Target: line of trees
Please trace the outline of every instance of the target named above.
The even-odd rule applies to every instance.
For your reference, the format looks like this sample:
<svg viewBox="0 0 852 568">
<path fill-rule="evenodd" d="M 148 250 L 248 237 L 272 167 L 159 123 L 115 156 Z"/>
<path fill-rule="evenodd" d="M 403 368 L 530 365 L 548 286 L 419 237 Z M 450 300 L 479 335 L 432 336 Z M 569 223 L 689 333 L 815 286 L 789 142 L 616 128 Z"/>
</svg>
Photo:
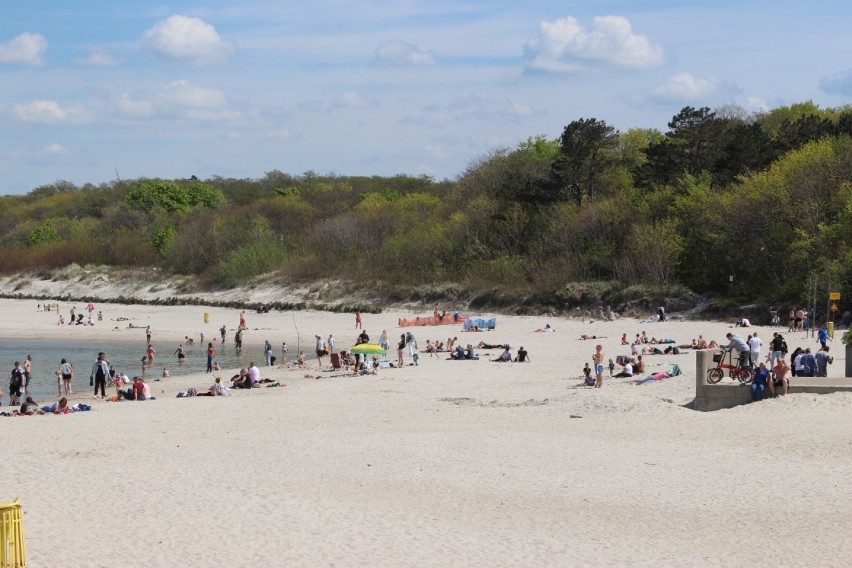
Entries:
<svg viewBox="0 0 852 568">
<path fill-rule="evenodd" d="M 734 106 L 717 109 L 686 107 L 673 117 L 666 132 L 634 128 L 623 132 L 596 118 L 574 120 L 556 140 L 538 136 L 475 159 L 456 180 L 436 181 L 426 176 L 354 177 L 305 173 L 296 177 L 275 170 L 256 180 L 223 178 L 175 180 L 145 179 L 79 187 L 65 181 L 40 187 L 25 195 L 0 198 L 0 272 L 47 271 L 75 262 L 135 266 L 156 266 L 178 273 L 198 275 L 203 284 L 235 287 L 267 273 L 290 283 L 328 277 L 366 283 L 411 284 L 453 282 L 473 290 L 501 289 L 540 293 L 559 290 L 569 282 L 607 280 L 657 287 L 683 286 L 693 290 L 767 301 L 795 300 L 802 296 L 811 274 L 844 288 L 852 279 L 852 113 L 850 107 L 822 109 L 809 102 L 751 115 Z"/>
</svg>

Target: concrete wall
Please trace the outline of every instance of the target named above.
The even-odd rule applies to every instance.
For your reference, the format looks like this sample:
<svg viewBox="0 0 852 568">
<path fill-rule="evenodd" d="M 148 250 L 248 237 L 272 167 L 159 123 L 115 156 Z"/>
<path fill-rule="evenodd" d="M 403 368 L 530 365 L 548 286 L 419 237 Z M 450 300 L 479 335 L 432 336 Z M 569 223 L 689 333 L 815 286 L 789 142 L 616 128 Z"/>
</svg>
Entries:
<svg viewBox="0 0 852 568">
<path fill-rule="evenodd" d="M 716 350 L 696 350 L 696 397 L 693 404 L 694 410 L 710 411 L 733 407 L 741 404 L 745 404 L 751 401 L 750 387 L 726 376 L 718 384 L 707 384 L 707 373 L 710 368 L 714 367 L 713 356 L 722 351 Z"/>
<path fill-rule="evenodd" d="M 696 396 L 693 403 L 693 409 L 703 411 L 712 411 L 732 407 L 751 402 L 751 393 L 749 385 L 739 383 L 726 375 L 718 384 L 707 384 L 707 371 L 714 366 L 713 355 L 720 351 L 714 350 L 697 350 L 696 355 Z M 792 377 L 790 381 L 789 394 L 804 393 L 826 394 L 836 392 L 852 392 L 852 378 L 824 378 Z M 847 354 L 847 366 L 849 360 Z M 769 394 L 767 389 L 767 399 Z"/>
</svg>

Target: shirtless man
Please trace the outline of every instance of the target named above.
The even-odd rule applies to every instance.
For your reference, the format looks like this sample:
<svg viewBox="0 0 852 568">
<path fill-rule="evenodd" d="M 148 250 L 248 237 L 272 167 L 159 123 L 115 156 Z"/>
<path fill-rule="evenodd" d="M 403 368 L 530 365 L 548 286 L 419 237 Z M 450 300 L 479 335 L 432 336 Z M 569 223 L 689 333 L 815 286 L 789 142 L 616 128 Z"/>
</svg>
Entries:
<svg viewBox="0 0 852 568">
<path fill-rule="evenodd" d="M 30 353 L 25 360 L 23 366 L 25 380 L 23 386 L 24 396 L 30 395 L 32 391 L 32 356 Z"/>
<path fill-rule="evenodd" d="M 174 355 L 177 355 L 179 363 L 179 365 L 182 365 L 186 357 L 185 350 L 182 344 L 180 344 L 178 348 L 175 350 Z"/>
<path fill-rule="evenodd" d="M 595 388 L 601 388 L 603 383 L 604 363 L 604 353 L 602 345 L 598 344 L 595 351 L 593 357 L 595 377 Z"/>
<path fill-rule="evenodd" d="M 775 396 L 775 387 L 780 384 L 781 387 L 781 395 L 785 395 L 788 393 L 789 381 L 787 374 L 790 369 L 783 356 L 772 370 L 772 379 L 768 384 L 771 396 Z"/>
</svg>

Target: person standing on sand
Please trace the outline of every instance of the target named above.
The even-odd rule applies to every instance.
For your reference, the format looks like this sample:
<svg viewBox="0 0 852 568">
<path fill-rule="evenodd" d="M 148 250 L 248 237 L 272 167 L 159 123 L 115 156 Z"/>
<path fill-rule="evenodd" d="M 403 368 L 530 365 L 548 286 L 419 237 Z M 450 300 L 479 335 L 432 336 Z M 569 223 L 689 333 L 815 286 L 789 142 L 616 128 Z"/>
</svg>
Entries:
<svg viewBox="0 0 852 568">
<path fill-rule="evenodd" d="M 76 319 L 76 306 L 72 306 L 71 310 L 70 311 L 70 318 L 69 325 L 73 325 Z"/>
<path fill-rule="evenodd" d="M 355 326 L 356 330 L 362 328 L 362 320 L 360 312 L 360 310 L 356 310 Z"/>
<path fill-rule="evenodd" d="M 315 335 L 316 343 L 315 348 L 315 352 L 317 356 L 318 364 L 319 368 L 322 368 L 322 359 L 326 352 L 326 346 L 324 341 L 320 335 Z"/>
<path fill-rule="evenodd" d="M 386 330 L 383 330 L 383 331 L 380 337 L 379 344 L 383 349 L 388 350 L 389 348 L 389 340 L 388 335 Z"/>
<path fill-rule="evenodd" d="M 595 373 L 595 388 L 601 388 L 603 383 L 604 363 L 604 352 L 601 344 L 596 345 L 596 350 L 593 356 L 593 360 L 595 367 L 594 369 Z"/>
<path fill-rule="evenodd" d="M 98 399 L 98 389 L 101 393 L 100 398 L 105 398 L 105 392 L 106 380 L 109 375 L 109 365 L 107 360 L 106 360 L 104 352 L 99 352 L 97 359 L 93 365 L 91 375 L 94 388 L 94 397 Z"/>
<path fill-rule="evenodd" d="M 149 324 L 146 328 L 146 340 L 147 344 L 150 344 L 152 335 L 151 327 Z"/>
<path fill-rule="evenodd" d="M 240 311 L 239 322 L 239 328 L 242 329 L 246 329 L 246 323 L 245 310 Z"/>
<path fill-rule="evenodd" d="M 27 396 L 31 395 L 32 391 L 32 355 L 28 354 L 27 358 L 25 360 L 23 365 L 25 382 L 23 386 L 24 388 L 24 395 Z"/>
<path fill-rule="evenodd" d="M 400 335 L 400 340 L 398 344 L 398 367 L 402 367 L 404 364 L 404 353 L 406 345 L 406 337 L 404 333 Z"/>
<path fill-rule="evenodd" d="M 212 343 L 208 343 L 207 356 L 207 364 L 206 373 L 213 373 L 213 357 L 215 354 L 215 350 Z"/>
</svg>

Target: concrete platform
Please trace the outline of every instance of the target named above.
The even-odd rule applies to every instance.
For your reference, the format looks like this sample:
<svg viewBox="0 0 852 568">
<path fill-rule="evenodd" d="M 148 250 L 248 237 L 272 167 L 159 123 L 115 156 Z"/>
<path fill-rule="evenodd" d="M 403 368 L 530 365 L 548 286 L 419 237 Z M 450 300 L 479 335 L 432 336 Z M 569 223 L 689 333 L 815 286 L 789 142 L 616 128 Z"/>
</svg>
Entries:
<svg viewBox="0 0 852 568">
<path fill-rule="evenodd" d="M 696 397 L 693 403 L 693 409 L 704 411 L 710 411 L 733 407 L 751 402 L 751 396 L 750 385 L 740 383 L 728 377 L 723 378 L 721 382 L 716 384 L 708 384 L 706 380 L 708 369 L 715 365 L 712 360 L 712 356 L 718 351 L 712 350 L 696 351 Z M 790 383 L 789 394 L 803 393 L 826 394 L 837 392 L 852 392 L 852 378 L 790 377 Z"/>
</svg>

